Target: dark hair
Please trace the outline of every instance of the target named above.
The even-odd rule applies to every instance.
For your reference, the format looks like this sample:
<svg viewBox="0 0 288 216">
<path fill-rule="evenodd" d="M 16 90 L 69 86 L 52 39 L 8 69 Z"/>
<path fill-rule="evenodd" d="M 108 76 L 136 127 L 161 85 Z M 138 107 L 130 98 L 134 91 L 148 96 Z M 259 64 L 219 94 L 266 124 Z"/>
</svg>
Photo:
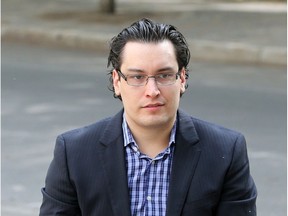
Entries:
<svg viewBox="0 0 288 216">
<path fill-rule="evenodd" d="M 123 49 L 127 42 L 135 41 L 144 42 L 160 42 L 164 40 L 168 40 L 171 41 L 175 49 L 179 70 L 183 68 L 186 70 L 186 80 L 189 76 L 187 67 L 190 59 L 190 52 L 186 41 L 184 37 L 174 26 L 167 24 L 157 23 L 153 21 L 146 18 L 144 18 L 132 24 L 131 26 L 124 29 L 116 36 L 111 39 L 110 46 L 110 50 L 108 58 L 108 62 L 107 67 L 111 66 L 111 64 L 113 68 L 109 71 L 110 76 L 109 81 L 110 81 L 110 85 L 109 89 L 114 92 L 114 97 L 121 100 L 121 96 L 115 95 L 115 90 L 113 86 L 113 80 L 112 73 L 114 69 L 119 70 L 122 63 L 122 59 L 121 57 Z M 187 88 L 188 84 L 184 87 Z"/>
</svg>

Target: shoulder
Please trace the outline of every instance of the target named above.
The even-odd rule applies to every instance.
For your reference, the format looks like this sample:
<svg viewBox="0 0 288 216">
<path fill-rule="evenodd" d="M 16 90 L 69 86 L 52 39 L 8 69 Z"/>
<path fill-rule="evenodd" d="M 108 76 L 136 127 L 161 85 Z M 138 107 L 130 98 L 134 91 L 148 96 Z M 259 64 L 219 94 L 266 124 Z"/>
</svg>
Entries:
<svg viewBox="0 0 288 216">
<path fill-rule="evenodd" d="M 194 117 L 188 114 L 179 111 L 179 116 L 186 128 L 189 128 L 189 130 L 181 130 L 186 134 L 195 133 L 194 137 L 197 137 L 202 148 L 215 149 L 227 149 L 233 150 L 236 145 L 246 148 L 246 142 L 243 134 L 235 130 L 213 123 L 203 120 Z M 190 127 L 186 126 L 190 124 Z"/>
<path fill-rule="evenodd" d="M 242 133 L 213 123 L 207 122 L 193 117 L 193 120 L 203 151 L 209 153 L 213 152 L 213 155 L 222 155 L 226 158 L 231 160 L 237 158 L 241 158 L 240 160 L 248 161 L 247 154 L 247 146 L 245 137 Z"/>
<path fill-rule="evenodd" d="M 181 123 L 186 125 L 190 125 L 190 128 L 194 128 L 196 132 L 199 137 L 206 136 L 210 137 L 211 136 L 213 137 L 218 136 L 233 137 L 242 136 L 242 134 L 241 133 L 237 131 L 220 125 L 197 118 L 188 114 L 181 110 L 178 113 L 179 119 Z"/>
<path fill-rule="evenodd" d="M 82 138 L 86 137 L 97 136 L 101 135 L 103 131 L 110 122 L 112 118 L 113 117 L 107 117 L 89 125 L 88 125 L 70 130 L 62 133 L 58 136 L 63 137 L 66 139 L 69 138 L 69 139 Z"/>
<path fill-rule="evenodd" d="M 193 117 L 191 117 L 191 121 L 192 120 L 194 125 L 197 132 L 200 137 L 207 136 L 212 138 L 216 138 L 219 137 L 219 138 L 223 137 L 235 139 L 235 137 L 243 136 L 242 133 L 233 129 L 228 128 L 221 125 L 220 125 L 203 120 Z"/>
<path fill-rule="evenodd" d="M 232 129 L 227 128 L 217 124 L 209 122 L 193 117 L 189 115 L 184 115 L 184 118 L 186 118 L 186 123 L 194 126 L 189 128 L 191 130 L 184 132 L 187 134 L 195 133 L 197 138 L 197 143 L 195 144 L 200 151 L 201 149 L 201 157 L 204 162 L 202 164 L 213 164 L 216 170 L 224 168 L 228 168 L 231 164 L 236 165 L 240 163 L 244 164 L 248 163 L 247 146 L 245 138 L 242 133 Z"/>
<path fill-rule="evenodd" d="M 103 136 L 117 136 L 122 130 L 121 126 L 122 122 L 122 112 L 118 112 L 115 116 L 108 117 L 86 126 L 71 130 L 63 133 L 58 136 L 57 140 L 61 140 L 67 144 L 72 145 L 82 145 L 80 146 L 86 145 L 90 143 L 94 144 L 99 142 Z"/>
</svg>

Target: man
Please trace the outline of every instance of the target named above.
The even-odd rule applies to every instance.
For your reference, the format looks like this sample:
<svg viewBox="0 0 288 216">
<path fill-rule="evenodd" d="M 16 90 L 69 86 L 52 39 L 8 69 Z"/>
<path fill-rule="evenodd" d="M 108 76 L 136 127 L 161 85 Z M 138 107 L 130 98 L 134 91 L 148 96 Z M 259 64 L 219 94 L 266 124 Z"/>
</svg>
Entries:
<svg viewBox="0 0 288 216">
<path fill-rule="evenodd" d="M 100 121 L 89 126 L 64 133 L 57 138 L 53 160 L 48 171 L 45 188 L 42 189 L 43 201 L 39 215 L 130 216 L 228 216 L 256 216 L 256 210 L 255 203 L 257 194 L 255 185 L 250 174 L 244 136 L 237 132 L 196 119 L 179 110 L 180 97 L 186 91 L 188 74 L 187 67 L 191 56 L 185 40 L 181 33 L 171 25 L 159 24 L 147 19 L 142 19 L 125 29 L 112 39 L 108 61 L 108 66 L 112 65 L 110 81 L 112 85 L 111 89 L 116 97 L 122 101 L 124 109 L 114 116 Z"/>
</svg>

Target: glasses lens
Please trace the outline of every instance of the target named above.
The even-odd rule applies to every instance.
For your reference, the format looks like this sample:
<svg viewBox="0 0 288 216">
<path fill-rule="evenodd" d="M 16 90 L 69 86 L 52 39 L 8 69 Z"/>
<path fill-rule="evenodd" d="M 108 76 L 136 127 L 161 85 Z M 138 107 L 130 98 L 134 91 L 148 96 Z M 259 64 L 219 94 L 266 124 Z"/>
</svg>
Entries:
<svg viewBox="0 0 288 216">
<path fill-rule="evenodd" d="M 148 77 L 147 75 L 131 75 L 127 76 L 127 82 L 129 85 L 136 86 L 142 86 L 146 84 L 146 81 Z"/>
<path fill-rule="evenodd" d="M 174 84 L 177 78 L 175 74 L 167 73 L 169 74 L 160 74 L 155 77 L 158 84 L 163 85 L 169 85 Z"/>
</svg>

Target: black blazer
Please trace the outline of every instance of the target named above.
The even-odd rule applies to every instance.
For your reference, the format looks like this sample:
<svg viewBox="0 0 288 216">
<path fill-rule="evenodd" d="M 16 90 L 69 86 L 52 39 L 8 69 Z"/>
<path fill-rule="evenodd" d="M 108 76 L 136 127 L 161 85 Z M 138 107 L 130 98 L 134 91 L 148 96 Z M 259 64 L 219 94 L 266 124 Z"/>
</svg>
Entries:
<svg viewBox="0 0 288 216">
<path fill-rule="evenodd" d="M 178 121 L 176 135 L 176 140 L 167 205 L 166 216 L 256 216 L 256 198 L 257 194 L 255 185 L 250 175 L 245 139 L 241 134 L 194 118 L 178 110 Z M 122 129 L 122 122 L 123 110 L 113 117 L 101 121 L 89 126 L 64 133 L 57 138 L 53 159 L 47 174 L 45 188 L 42 189 L 43 201 L 40 211 L 40 215 L 61 215 L 74 216 L 78 215 L 89 216 L 131 216 L 130 208 Z"/>
</svg>

